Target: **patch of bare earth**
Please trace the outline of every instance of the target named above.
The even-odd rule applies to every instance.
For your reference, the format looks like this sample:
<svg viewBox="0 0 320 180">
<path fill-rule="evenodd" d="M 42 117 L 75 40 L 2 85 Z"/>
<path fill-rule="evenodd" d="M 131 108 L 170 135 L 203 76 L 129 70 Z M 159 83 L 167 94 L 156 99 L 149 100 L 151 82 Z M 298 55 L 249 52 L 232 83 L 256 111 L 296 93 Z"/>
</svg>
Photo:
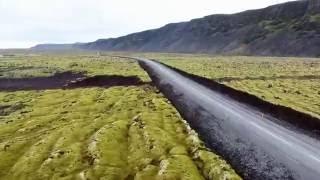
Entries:
<svg viewBox="0 0 320 180">
<path fill-rule="evenodd" d="M 83 73 L 64 72 L 62 73 L 56 73 L 55 75 L 48 77 L 21 78 L 0 78 L 0 91 L 7 91 L 30 90 L 36 90 L 59 89 L 71 89 L 75 88 L 96 87 L 102 87 L 106 88 L 114 86 L 134 86 L 146 84 L 136 76 L 129 76 L 107 75 L 102 75 L 90 77 L 85 76 Z"/>
</svg>

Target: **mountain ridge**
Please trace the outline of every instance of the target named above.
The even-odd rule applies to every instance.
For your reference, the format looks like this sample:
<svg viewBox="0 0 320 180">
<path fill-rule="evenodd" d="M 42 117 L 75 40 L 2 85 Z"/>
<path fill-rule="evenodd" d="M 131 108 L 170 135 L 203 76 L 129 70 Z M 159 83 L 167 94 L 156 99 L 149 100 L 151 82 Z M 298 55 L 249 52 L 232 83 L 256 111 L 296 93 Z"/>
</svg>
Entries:
<svg viewBox="0 0 320 180">
<path fill-rule="evenodd" d="M 297 56 L 309 56 L 316 57 L 320 56 L 320 0 L 298 0 L 271 6 L 262 9 L 250 10 L 234 14 L 221 14 L 211 15 L 185 22 L 168 24 L 160 28 L 135 33 L 117 38 L 101 39 L 89 43 L 73 44 L 72 48 L 91 50 L 108 51 L 169 52 L 196 53 L 225 54 L 248 55 Z M 39 44 L 35 49 L 42 48 Z"/>
</svg>

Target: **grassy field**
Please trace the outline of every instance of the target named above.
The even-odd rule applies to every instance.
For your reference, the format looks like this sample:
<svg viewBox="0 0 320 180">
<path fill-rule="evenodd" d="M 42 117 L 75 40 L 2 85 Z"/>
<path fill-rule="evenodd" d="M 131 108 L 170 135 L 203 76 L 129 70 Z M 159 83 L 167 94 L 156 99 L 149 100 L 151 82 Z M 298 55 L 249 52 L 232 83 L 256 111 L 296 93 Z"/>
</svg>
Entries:
<svg viewBox="0 0 320 180">
<path fill-rule="evenodd" d="M 65 90 L 59 89 L 53 90 L 0 92 L 0 179 L 100 179 L 186 179 L 240 179 L 226 162 L 206 148 L 196 134 L 180 116 L 171 104 L 153 86 L 147 85 L 125 87 L 117 86 L 106 88 L 99 87 L 71 89 Z M 105 57 L 81 56 L 36 56 L 38 57 L 0 58 L 0 72 L 3 78 L 17 78 L 26 77 L 49 76 L 57 72 L 72 71 L 81 72 L 86 71 L 89 76 L 107 74 L 129 76 L 137 76 L 146 82 L 150 81 L 147 74 L 141 70 L 136 62 Z"/>
<path fill-rule="evenodd" d="M 149 57 L 159 60 L 164 63 L 178 68 L 187 72 L 214 80 L 240 90 L 248 92 L 273 103 L 291 107 L 297 110 L 305 112 L 315 116 L 320 117 L 320 59 L 300 58 L 287 58 L 265 57 L 212 57 L 204 55 L 155 54 L 148 54 Z"/>
</svg>

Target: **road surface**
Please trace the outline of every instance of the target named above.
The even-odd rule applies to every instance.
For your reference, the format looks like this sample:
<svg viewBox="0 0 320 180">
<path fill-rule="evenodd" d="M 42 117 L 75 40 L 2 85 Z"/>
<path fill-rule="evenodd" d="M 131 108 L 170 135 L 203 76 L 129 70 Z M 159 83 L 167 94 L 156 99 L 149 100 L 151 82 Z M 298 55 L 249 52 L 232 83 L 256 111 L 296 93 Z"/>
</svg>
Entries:
<svg viewBox="0 0 320 180">
<path fill-rule="evenodd" d="M 162 91 L 173 103 L 182 115 L 199 134 L 209 147 L 213 149 L 222 156 L 246 179 L 287 179 L 320 180 L 320 142 L 316 139 L 310 137 L 287 127 L 282 126 L 273 118 L 253 108 L 234 100 L 223 94 L 213 91 L 161 64 L 150 60 L 138 58 L 138 59 L 152 77 L 156 84 Z"/>
</svg>

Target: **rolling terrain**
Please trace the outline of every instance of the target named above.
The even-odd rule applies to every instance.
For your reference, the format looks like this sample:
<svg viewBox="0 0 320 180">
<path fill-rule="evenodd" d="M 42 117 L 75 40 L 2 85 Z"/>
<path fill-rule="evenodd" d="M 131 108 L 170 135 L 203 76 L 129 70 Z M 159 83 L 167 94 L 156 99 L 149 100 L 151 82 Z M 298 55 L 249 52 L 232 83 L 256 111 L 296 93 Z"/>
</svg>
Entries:
<svg viewBox="0 0 320 180">
<path fill-rule="evenodd" d="M 264 58 L 235 56 L 231 57 L 220 57 L 204 55 L 176 54 L 107 53 L 100 55 L 84 54 L 80 55 L 42 54 L 31 56 L 18 55 L 0 58 L 0 126 L 1 164 L 0 178 L 15 179 L 26 176 L 33 179 L 53 178 L 80 179 L 93 178 L 124 179 L 128 178 L 145 179 L 167 178 L 172 179 L 240 179 L 239 175 L 245 179 L 316 179 L 319 174 L 316 168 L 319 162 L 317 132 L 309 131 L 268 113 L 266 109 L 259 109 L 243 102 L 235 100 L 225 90 L 215 91 L 178 71 L 147 59 L 138 59 L 147 72 L 143 71 L 135 60 L 120 58 L 125 55 L 150 57 L 163 63 L 206 78 L 211 82 L 217 81 L 226 85 L 261 97 L 267 102 L 280 103 L 309 114 L 318 115 L 317 107 L 318 97 L 313 90 L 317 84 L 311 83 L 319 81 L 319 60 L 315 58 Z M 234 85 L 245 81 L 246 87 Z M 153 85 L 157 86 L 165 96 L 160 93 Z M 296 98 L 299 103 L 291 104 Z M 260 81 L 268 84 L 259 84 Z"/>
<path fill-rule="evenodd" d="M 208 149 L 171 104 L 150 82 L 148 75 L 139 66 L 137 62 L 130 60 L 122 60 L 118 58 L 72 55 L 74 56 L 48 55 L 31 57 L 0 57 L 0 179 L 10 180 L 23 179 L 116 179 L 137 179 L 141 180 L 158 179 L 235 179 L 241 179 L 226 161 Z"/>
<path fill-rule="evenodd" d="M 34 180 L 51 179 L 68 179 L 153 180 L 235 180 L 248 179 L 319 180 L 320 174 L 320 0 L 296 0 L 259 9 L 230 14 L 215 14 L 184 22 L 168 24 L 160 28 L 130 34 L 121 37 L 97 40 L 93 42 L 62 44 L 40 44 L 28 49 L 0 49 L 0 180 L 30 179 Z"/>
</svg>

